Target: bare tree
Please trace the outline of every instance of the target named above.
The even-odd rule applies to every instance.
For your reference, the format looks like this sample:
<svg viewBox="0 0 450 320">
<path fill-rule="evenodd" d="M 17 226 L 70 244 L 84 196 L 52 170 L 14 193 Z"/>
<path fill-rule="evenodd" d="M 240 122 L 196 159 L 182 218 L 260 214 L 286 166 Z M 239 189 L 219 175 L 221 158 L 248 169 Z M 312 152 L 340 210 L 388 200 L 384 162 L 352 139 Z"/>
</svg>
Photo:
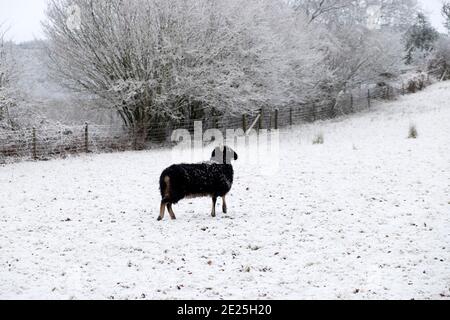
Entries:
<svg viewBox="0 0 450 320">
<path fill-rule="evenodd" d="M 388 27 L 403 32 L 408 29 L 418 10 L 418 5 L 417 0 L 367 0 L 363 1 L 351 0 L 290 0 L 289 3 L 297 10 L 306 14 L 309 23 L 316 22 L 323 24 L 346 24 L 349 22 L 367 26 L 368 19 L 375 14 L 377 22 L 380 27 Z"/>
<path fill-rule="evenodd" d="M 289 2 L 296 9 L 301 11 L 305 13 L 309 24 L 323 17 L 322 22 L 327 21 L 327 16 L 328 16 L 334 13 L 339 12 L 346 8 L 348 8 L 355 4 L 355 0 L 293 0 Z"/>
</svg>

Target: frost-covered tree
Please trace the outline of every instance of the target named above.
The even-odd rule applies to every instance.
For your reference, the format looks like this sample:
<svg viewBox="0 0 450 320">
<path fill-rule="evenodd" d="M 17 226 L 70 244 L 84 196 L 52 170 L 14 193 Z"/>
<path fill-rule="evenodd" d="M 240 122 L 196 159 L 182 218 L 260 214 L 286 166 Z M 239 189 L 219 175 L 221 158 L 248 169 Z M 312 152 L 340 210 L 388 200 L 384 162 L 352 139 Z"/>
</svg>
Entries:
<svg viewBox="0 0 450 320">
<path fill-rule="evenodd" d="M 12 94 L 11 82 L 14 68 L 11 52 L 11 44 L 6 42 L 5 38 L 6 32 L 6 28 L 2 27 L 2 24 L 0 24 L 0 127 L 11 126 L 11 121 L 9 115 L 9 111 L 10 107 L 14 105 L 15 101 Z"/>
<path fill-rule="evenodd" d="M 330 17 L 338 12 L 342 12 L 344 10 L 355 6 L 357 1 L 353 0 L 290 0 L 289 3 L 297 10 L 304 12 L 309 24 L 315 21 L 319 21 L 322 23 L 329 21 Z"/>
<path fill-rule="evenodd" d="M 414 18 L 416 17 L 418 12 L 420 11 L 420 7 L 417 0 L 373 0 L 367 1 L 369 5 L 375 6 L 379 6 L 380 10 L 380 23 L 382 29 L 386 29 L 397 32 L 406 32 L 411 26 L 414 22 Z"/>
<path fill-rule="evenodd" d="M 373 84 L 398 75 L 403 64 L 404 50 L 401 34 L 406 25 L 410 24 L 417 5 L 416 0 L 405 0 L 395 1 L 381 0 L 355 1 L 297 0 L 292 3 L 297 10 L 304 13 L 312 23 L 319 34 L 319 44 L 325 54 L 324 64 L 330 72 L 324 75 L 322 90 L 322 102 L 333 107 L 342 93 L 363 85 Z M 310 18 L 317 15 L 315 19 Z M 405 6 L 409 7 L 406 11 Z"/>
<path fill-rule="evenodd" d="M 284 1 L 262 0 L 199 0 L 195 1 L 175 0 L 171 1 L 161 0 L 52 0 L 47 11 L 48 21 L 44 26 L 50 42 L 49 50 L 55 73 L 69 86 L 101 97 L 117 109 L 127 125 L 144 125 L 158 123 L 165 120 L 178 120 L 186 118 L 192 112 L 223 114 L 249 112 L 264 106 L 282 106 L 291 102 L 305 100 L 317 87 L 310 81 L 319 70 L 321 55 L 311 43 L 310 33 L 305 24 Z M 78 10 L 81 18 L 81 25 L 74 27 L 66 22 L 70 20 L 69 8 Z"/>
<path fill-rule="evenodd" d="M 432 54 L 428 58 L 427 65 L 428 63 L 428 68 L 429 72 L 433 74 L 440 80 L 450 80 L 450 38 L 447 36 L 442 36 L 435 42 Z"/>
<path fill-rule="evenodd" d="M 323 24 L 348 23 L 370 26 L 374 27 L 376 25 L 381 28 L 389 28 L 398 31 L 405 31 L 411 26 L 411 22 L 418 11 L 418 5 L 417 0 L 343 0 L 290 0 L 291 5 L 296 9 L 305 13 L 309 22 L 315 22 Z"/>
<path fill-rule="evenodd" d="M 444 20 L 444 25 L 450 35 L 450 2 L 445 2 L 443 5 L 442 9 L 442 13 Z"/>
<path fill-rule="evenodd" d="M 405 35 L 406 54 L 405 61 L 408 64 L 412 64 L 415 60 L 419 61 L 427 57 L 432 50 L 435 42 L 439 39 L 439 33 L 433 28 L 431 24 L 423 13 L 419 13 L 414 24 L 408 30 Z"/>
</svg>

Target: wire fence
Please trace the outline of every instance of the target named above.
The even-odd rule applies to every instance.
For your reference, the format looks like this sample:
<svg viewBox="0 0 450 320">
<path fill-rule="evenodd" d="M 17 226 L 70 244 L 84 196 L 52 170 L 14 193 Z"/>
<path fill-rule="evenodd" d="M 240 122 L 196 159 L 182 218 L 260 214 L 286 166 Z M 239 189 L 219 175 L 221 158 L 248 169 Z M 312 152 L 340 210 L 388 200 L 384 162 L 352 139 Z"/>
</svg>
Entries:
<svg viewBox="0 0 450 320">
<path fill-rule="evenodd" d="M 192 119 L 171 123 L 161 123 L 148 127 L 144 131 L 133 128 L 86 124 L 79 126 L 32 128 L 12 131 L 0 130 L 0 164 L 24 160 L 47 160 L 53 158 L 85 153 L 103 153 L 119 151 L 150 149 L 156 147 L 166 146 L 171 143 L 172 130 L 183 128 L 193 133 L 195 121 L 201 121 L 203 130 L 215 128 L 221 131 L 225 134 L 227 129 L 242 129 L 246 133 L 254 123 L 254 129 L 279 129 L 304 123 L 328 119 L 369 109 L 374 105 L 376 101 L 396 99 L 398 96 L 422 90 L 429 83 L 429 79 L 423 75 L 418 79 L 397 85 L 381 83 L 377 85 L 365 86 L 350 92 L 342 92 L 334 104 L 321 104 L 321 102 L 285 107 L 281 109 L 271 108 L 263 108 L 253 114 L 248 114 L 218 117 L 209 117 L 201 119 Z"/>
</svg>

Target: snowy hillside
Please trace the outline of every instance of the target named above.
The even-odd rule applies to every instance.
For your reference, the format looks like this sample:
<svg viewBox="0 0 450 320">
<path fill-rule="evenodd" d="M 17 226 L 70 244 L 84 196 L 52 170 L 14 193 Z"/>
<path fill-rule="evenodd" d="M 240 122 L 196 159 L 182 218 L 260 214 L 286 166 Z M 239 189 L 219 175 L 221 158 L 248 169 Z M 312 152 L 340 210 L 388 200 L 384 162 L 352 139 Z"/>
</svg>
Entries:
<svg viewBox="0 0 450 320">
<path fill-rule="evenodd" d="M 435 84 L 423 92 L 375 107 L 372 111 L 345 118 L 302 126 L 283 133 L 280 148 L 280 170 L 269 178 L 249 164 L 237 161 L 235 183 L 228 200 L 229 214 L 210 218 L 210 199 L 186 200 L 173 208 L 179 220 L 156 222 L 159 206 L 158 178 L 162 170 L 172 162 L 169 150 L 86 156 L 49 162 L 23 163 L 0 167 L 0 298 L 23 298 L 178 299 L 202 298 L 239 299 L 312 298 L 371 299 L 388 298 L 411 299 L 450 298 L 450 104 L 450 82 Z M 410 124 L 416 124 L 419 139 L 407 139 Z M 323 133 L 325 144 L 313 146 L 312 141 L 317 133 Z"/>
</svg>

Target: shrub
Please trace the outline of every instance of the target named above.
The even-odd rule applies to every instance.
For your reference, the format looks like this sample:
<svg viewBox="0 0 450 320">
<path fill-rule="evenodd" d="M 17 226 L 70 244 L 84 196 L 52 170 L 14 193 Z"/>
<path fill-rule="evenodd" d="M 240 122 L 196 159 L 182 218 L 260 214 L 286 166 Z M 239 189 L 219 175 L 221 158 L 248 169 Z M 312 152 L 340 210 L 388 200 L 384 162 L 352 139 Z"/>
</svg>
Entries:
<svg viewBox="0 0 450 320">
<path fill-rule="evenodd" d="M 324 137 L 322 133 L 318 133 L 320 134 L 317 134 L 313 140 L 313 144 L 315 145 L 324 144 Z"/>
<path fill-rule="evenodd" d="M 413 125 L 410 125 L 408 138 L 411 139 L 417 139 L 418 137 L 418 132 L 416 126 L 412 124 Z"/>
<path fill-rule="evenodd" d="M 424 89 L 426 85 L 424 75 L 419 75 L 421 76 L 416 77 L 413 79 L 408 81 L 407 88 L 407 92 L 410 93 L 415 93 Z"/>
</svg>

